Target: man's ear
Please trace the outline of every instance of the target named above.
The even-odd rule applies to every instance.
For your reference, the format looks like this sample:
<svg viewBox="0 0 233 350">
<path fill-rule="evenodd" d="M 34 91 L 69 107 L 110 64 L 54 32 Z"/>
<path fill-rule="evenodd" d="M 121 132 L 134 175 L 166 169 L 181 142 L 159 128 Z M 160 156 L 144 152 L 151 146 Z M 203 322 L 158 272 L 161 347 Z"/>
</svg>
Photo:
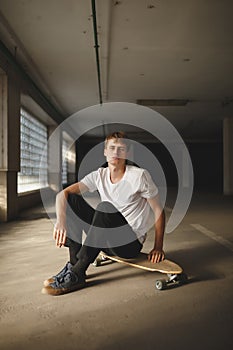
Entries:
<svg viewBox="0 0 233 350">
<path fill-rule="evenodd" d="M 104 148 L 104 156 L 106 156 L 106 148 Z"/>
</svg>

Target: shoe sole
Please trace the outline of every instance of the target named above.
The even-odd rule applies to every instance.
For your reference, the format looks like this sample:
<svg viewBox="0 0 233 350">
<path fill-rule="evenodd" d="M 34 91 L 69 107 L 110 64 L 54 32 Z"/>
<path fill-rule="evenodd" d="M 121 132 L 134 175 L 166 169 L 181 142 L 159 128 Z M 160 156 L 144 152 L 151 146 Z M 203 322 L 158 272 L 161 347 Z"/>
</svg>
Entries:
<svg viewBox="0 0 233 350">
<path fill-rule="evenodd" d="M 55 279 L 54 278 L 50 278 L 46 280 L 43 282 L 44 287 L 48 287 L 50 284 L 55 282 Z"/>
<path fill-rule="evenodd" d="M 86 286 L 86 282 L 82 282 L 84 283 L 78 285 L 71 288 L 67 288 L 57 289 L 52 288 L 50 285 L 46 287 L 42 288 L 41 293 L 53 296 L 57 296 L 62 295 L 79 290 L 85 287 Z"/>
<path fill-rule="evenodd" d="M 46 287 L 47 287 L 51 284 L 55 282 L 55 278 L 52 277 L 48 279 L 43 282 L 43 286 Z M 88 278 L 87 274 L 86 276 L 85 274 L 85 278 Z"/>
</svg>

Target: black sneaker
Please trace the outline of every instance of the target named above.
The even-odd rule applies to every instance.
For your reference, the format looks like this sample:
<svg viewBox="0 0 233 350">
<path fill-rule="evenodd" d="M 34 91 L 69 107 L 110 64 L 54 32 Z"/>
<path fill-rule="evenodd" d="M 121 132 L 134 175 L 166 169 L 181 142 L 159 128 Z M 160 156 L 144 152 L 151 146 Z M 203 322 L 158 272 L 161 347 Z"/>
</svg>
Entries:
<svg viewBox="0 0 233 350">
<path fill-rule="evenodd" d="M 45 286 L 42 290 L 42 294 L 46 294 L 53 295 L 55 296 L 64 294 L 81 289 L 82 288 L 86 285 L 85 278 L 85 276 L 79 276 L 72 271 L 70 269 L 63 277 L 59 279 L 55 279 L 55 281 L 46 287 Z"/>
<path fill-rule="evenodd" d="M 69 271 L 70 271 L 73 266 L 70 262 L 67 262 L 63 269 L 56 275 L 44 281 L 43 283 L 45 287 L 49 286 L 50 284 L 56 282 L 54 281 L 61 278 Z"/>
</svg>

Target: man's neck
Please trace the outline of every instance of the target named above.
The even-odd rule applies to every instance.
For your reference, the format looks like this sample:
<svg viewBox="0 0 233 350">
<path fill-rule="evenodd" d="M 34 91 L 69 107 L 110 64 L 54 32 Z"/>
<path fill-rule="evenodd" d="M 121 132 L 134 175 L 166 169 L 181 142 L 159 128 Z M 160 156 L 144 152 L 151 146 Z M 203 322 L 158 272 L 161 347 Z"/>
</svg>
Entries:
<svg viewBox="0 0 233 350">
<path fill-rule="evenodd" d="M 110 178 L 113 183 L 120 181 L 123 176 L 125 172 L 126 166 L 125 164 L 123 165 L 116 166 L 111 164 L 108 164 L 108 165 L 110 172 Z"/>
</svg>

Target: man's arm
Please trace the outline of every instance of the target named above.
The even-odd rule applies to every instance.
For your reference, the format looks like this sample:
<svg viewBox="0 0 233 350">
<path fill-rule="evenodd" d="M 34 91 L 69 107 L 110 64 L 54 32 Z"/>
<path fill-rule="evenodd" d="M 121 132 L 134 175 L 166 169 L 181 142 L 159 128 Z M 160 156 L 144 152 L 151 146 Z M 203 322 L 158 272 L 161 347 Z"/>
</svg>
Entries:
<svg viewBox="0 0 233 350">
<path fill-rule="evenodd" d="M 163 244 L 165 225 L 165 215 L 164 211 L 161 207 L 160 205 L 158 196 L 155 197 L 147 200 L 151 207 L 154 213 L 155 217 L 155 240 L 153 249 L 152 249 L 148 255 L 148 258 L 151 262 L 156 263 L 160 261 L 164 260 L 165 255 L 164 254 L 163 248 Z"/>
<path fill-rule="evenodd" d="M 55 239 L 56 243 L 57 246 L 60 247 L 64 246 L 66 239 L 66 212 L 68 196 L 70 194 L 79 194 L 79 195 L 88 191 L 88 187 L 81 182 L 78 182 L 66 188 L 58 193 L 56 197 L 56 214 L 57 220 L 55 226 L 54 225 L 53 238 Z"/>
</svg>

